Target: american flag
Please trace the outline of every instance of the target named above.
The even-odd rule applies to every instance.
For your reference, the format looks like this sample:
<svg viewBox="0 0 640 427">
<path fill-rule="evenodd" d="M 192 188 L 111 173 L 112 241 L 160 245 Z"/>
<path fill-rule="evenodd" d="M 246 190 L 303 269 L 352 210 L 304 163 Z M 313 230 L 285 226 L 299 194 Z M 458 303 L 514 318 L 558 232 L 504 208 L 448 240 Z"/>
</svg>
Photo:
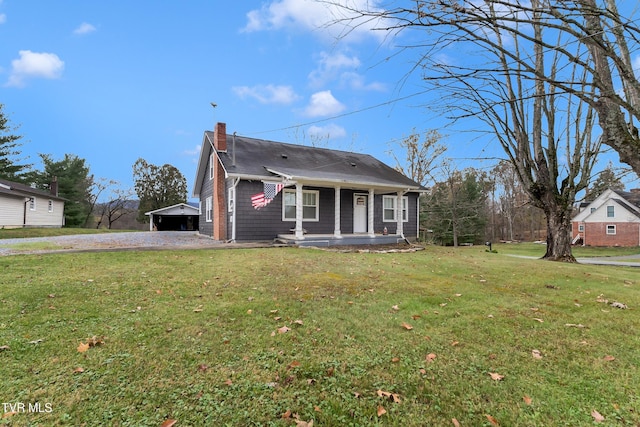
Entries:
<svg viewBox="0 0 640 427">
<path fill-rule="evenodd" d="M 268 205 L 277 195 L 281 191 L 284 186 L 282 183 L 271 183 L 265 182 L 264 185 L 263 192 L 258 193 L 251 196 L 252 205 L 254 209 L 259 209 Z"/>
</svg>

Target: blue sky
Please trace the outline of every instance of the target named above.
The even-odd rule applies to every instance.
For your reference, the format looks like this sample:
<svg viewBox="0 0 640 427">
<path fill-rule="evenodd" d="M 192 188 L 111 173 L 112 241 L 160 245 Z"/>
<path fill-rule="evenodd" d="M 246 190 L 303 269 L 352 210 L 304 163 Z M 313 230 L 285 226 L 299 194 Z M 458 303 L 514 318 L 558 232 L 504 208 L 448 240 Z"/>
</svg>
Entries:
<svg viewBox="0 0 640 427">
<path fill-rule="evenodd" d="M 491 161 L 468 160 L 477 157 L 503 156 L 500 148 L 459 129 L 444 128 L 446 121 L 423 107 L 439 96 L 426 90 L 417 73 L 407 75 L 412 66 L 412 52 L 392 57 L 396 51 L 380 34 L 364 26 L 338 40 L 343 28 L 329 25 L 332 10 L 309 0 L 285 0 L 228 2 L 147 0 L 102 2 L 29 0 L 0 0 L 0 99 L 12 124 L 20 126 L 16 133 L 24 136 L 22 150 L 39 168 L 39 152 L 61 159 L 66 152 L 85 159 L 95 177 L 118 180 L 122 187 L 132 187 L 132 164 L 140 157 L 153 164 L 173 164 L 187 177 L 190 197 L 203 131 L 213 129 L 215 121 L 226 122 L 228 133 L 307 145 L 314 142 L 325 147 L 368 153 L 394 166 L 394 159 L 387 153 L 397 142 L 414 131 L 440 130 L 458 167 L 490 167 Z"/>
</svg>

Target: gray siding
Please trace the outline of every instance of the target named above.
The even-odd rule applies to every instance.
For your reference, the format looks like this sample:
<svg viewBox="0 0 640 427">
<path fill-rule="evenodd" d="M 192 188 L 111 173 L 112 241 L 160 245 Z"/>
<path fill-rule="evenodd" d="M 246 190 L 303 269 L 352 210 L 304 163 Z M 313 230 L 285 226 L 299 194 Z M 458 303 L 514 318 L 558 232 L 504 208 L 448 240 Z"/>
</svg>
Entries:
<svg viewBox="0 0 640 427">
<path fill-rule="evenodd" d="M 206 222 L 206 197 L 212 197 L 213 193 L 213 180 L 209 178 L 209 170 L 212 151 L 210 147 L 207 156 L 206 172 L 203 177 L 203 180 L 199 197 L 201 209 L 199 219 L 199 234 L 205 235 L 213 238 L 213 222 Z"/>
<path fill-rule="evenodd" d="M 263 183 L 259 181 L 241 181 L 236 188 L 236 241 L 269 241 L 276 238 L 278 234 L 289 234 L 295 226 L 295 221 L 282 221 L 282 193 L 278 194 L 274 200 L 267 206 L 258 210 L 254 209 L 251 204 L 251 196 L 263 191 Z M 334 198 L 335 192 L 333 188 L 304 187 L 305 190 L 319 190 L 319 221 L 303 221 L 303 227 L 309 234 L 332 234 L 334 230 L 334 211 L 335 207 Z M 365 193 L 367 192 L 345 189 L 341 190 L 341 217 L 340 224 L 342 233 L 348 234 L 353 232 L 353 201 L 354 193 Z M 404 234 L 408 237 L 415 237 L 417 233 L 416 213 L 417 193 L 408 193 L 408 221 L 403 223 Z M 394 234 L 396 230 L 396 223 L 382 222 L 382 195 L 376 195 L 374 201 L 374 231 L 381 234 L 385 226 L 390 234 Z M 231 234 L 231 223 L 229 218 L 228 227 L 229 239 Z"/>
</svg>

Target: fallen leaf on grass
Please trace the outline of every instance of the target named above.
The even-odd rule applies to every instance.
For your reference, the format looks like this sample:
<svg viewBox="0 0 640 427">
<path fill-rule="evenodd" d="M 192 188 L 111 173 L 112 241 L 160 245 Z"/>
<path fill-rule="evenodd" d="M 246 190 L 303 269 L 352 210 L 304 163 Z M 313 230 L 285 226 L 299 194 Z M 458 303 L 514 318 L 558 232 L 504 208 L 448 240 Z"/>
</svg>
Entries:
<svg viewBox="0 0 640 427">
<path fill-rule="evenodd" d="M 398 311 L 399 310 L 399 306 L 398 305 L 394 305 L 393 307 L 392 305 L 392 309 L 395 311 Z"/>
<path fill-rule="evenodd" d="M 287 369 L 291 369 L 297 367 L 298 367 L 302 364 L 294 359 L 287 367 Z"/>
<path fill-rule="evenodd" d="M 460 427 L 460 424 L 456 418 L 452 418 L 452 420 L 451 420 L 454 426 L 455 427 Z"/>
<path fill-rule="evenodd" d="M 527 395 L 524 395 L 523 397 L 523 401 L 524 401 L 526 405 L 531 405 L 532 403 L 532 398 Z"/>
<path fill-rule="evenodd" d="M 173 419 L 167 419 L 159 426 L 162 427 L 170 427 L 174 426 L 177 422 L 177 420 Z"/>
<path fill-rule="evenodd" d="M 383 407 L 379 405 L 377 409 L 377 416 L 380 417 L 388 412 Z"/>
<path fill-rule="evenodd" d="M 231 380 L 232 379 L 227 379 L 224 383 L 225 385 L 230 386 L 233 384 Z"/>
<path fill-rule="evenodd" d="M 398 357 L 393 357 L 391 360 L 392 363 L 398 363 L 400 360 L 400 358 Z"/>
<path fill-rule="evenodd" d="M 281 415 L 281 418 L 285 419 L 289 419 L 291 416 L 291 410 L 287 410 L 286 412 Z"/>
<path fill-rule="evenodd" d="M 581 324 L 571 324 L 569 323 L 564 325 L 567 327 L 573 327 L 580 328 L 584 328 L 585 326 Z"/>
<path fill-rule="evenodd" d="M 492 416 L 488 414 L 485 414 L 485 416 L 488 420 L 493 426 L 499 426 L 499 424 L 496 419 Z"/>
<path fill-rule="evenodd" d="M 502 380 L 504 377 L 504 375 L 501 375 L 497 373 L 494 373 L 490 372 L 489 374 L 493 380 L 498 381 Z"/>
<path fill-rule="evenodd" d="M 6 351 L 10 350 L 10 347 L 6 345 L 2 345 L 4 346 L 0 346 L 0 351 Z"/>
<path fill-rule="evenodd" d="M 299 325 L 303 325 L 303 321 L 301 320 L 296 320 L 292 323 Z"/>
<path fill-rule="evenodd" d="M 542 359 L 543 356 L 542 355 L 540 351 L 536 349 L 535 349 L 533 350 L 532 351 L 532 356 L 536 359 Z"/>
<path fill-rule="evenodd" d="M 603 360 L 606 361 L 611 361 L 615 360 L 615 357 L 610 355 L 605 355 L 607 356 L 604 356 Z"/>
<path fill-rule="evenodd" d="M 202 305 L 201 305 L 197 307 L 192 311 L 198 313 L 203 311 Z"/>
<path fill-rule="evenodd" d="M 398 394 L 393 393 L 380 390 L 377 390 L 377 394 L 378 396 L 389 400 L 395 403 L 400 403 L 401 401 Z"/>
<path fill-rule="evenodd" d="M 429 353 L 426 357 L 426 361 L 430 363 L 434 361 L 436 359 L 437 355 L 434 353 Z"/>
<path fill-rule="evenodd" d="M 288 328 L 286 325 L 282 327 L 277 329 L 278 333 L 283 334 L 288 332 L 292 329 Z"/>
<path fill-rule="evenodd" d="M 540 318 L 533 318 L 533 320 L 535 320 L 541 323 L 544 323 L 544 320 Z"/>
<path fill-rule="evenodd" d="M 12 416 L 17 414 L 16 410 L 11 412 L 7 412 L 3 414 L 1 418 L 3 419 L 8 418 Z"/>
<path fill-rule="evenodd" d="M 84 343 L 80 343 L 77 348 L 77 351 L 81 353 L 87 352 L 89 348 L 89 344 Z"/>
<path fill-rule="evenodd" d="M 83 373 L 84 371 L 85 370 L 81 367 L 79 367 L 75 369 L 74 370 L 73 372 L 77 374 L 78 373 Z"/>
<path fill-rule="evenodd" d="M 401 326 L 405 329 L 408 330 L 412 330 L 413 328 L 413 327 L 405 322 L 403 322 Z"/>
<path fill-rule="evenodd" d="M 411 316 L 413 320 L 416 320 L 422 317 L 419 315 L 414 314 L 414 315 Z"/>
<path fill-rule="evenodd" d="M 198 371 L 202 372 L 206 372 L 208 369 L 208 365 L 204 364 L 200 364 L 198 367 Z"/>
<path fill-rule="evenodd" d="M 593 410 L 591 413 L 591 415 L 594 419 L 595 422 L 601 422 L 605 421 L 605 419 L 597 410 Z"/>
</svg>

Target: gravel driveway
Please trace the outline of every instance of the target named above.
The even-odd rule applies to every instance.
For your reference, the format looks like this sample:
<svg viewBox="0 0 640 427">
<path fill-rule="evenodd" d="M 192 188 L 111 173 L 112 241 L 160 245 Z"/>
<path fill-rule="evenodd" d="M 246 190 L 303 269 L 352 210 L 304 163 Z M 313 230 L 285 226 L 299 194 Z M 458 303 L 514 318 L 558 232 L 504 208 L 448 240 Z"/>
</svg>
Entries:
<svg viewBox="0 0 640 427">
<path fill-rule="evenodd" d="M 225 244 L 201 235 L 197 232 L 181 231 L 159 231 L 155 232 L 125 232 L 90 234 L 57 236 L 53 237 L 9 239 L 0 239 L 0 256 L 29 253 L 72 252 L 89 251 L 107 251 L 144 249 L 148 250 L 171 249 L 222 248 L 233 247 L 247 247 L 270 246 L 266 244 L 247 245 L 243 244 Z"/>
</svg>

